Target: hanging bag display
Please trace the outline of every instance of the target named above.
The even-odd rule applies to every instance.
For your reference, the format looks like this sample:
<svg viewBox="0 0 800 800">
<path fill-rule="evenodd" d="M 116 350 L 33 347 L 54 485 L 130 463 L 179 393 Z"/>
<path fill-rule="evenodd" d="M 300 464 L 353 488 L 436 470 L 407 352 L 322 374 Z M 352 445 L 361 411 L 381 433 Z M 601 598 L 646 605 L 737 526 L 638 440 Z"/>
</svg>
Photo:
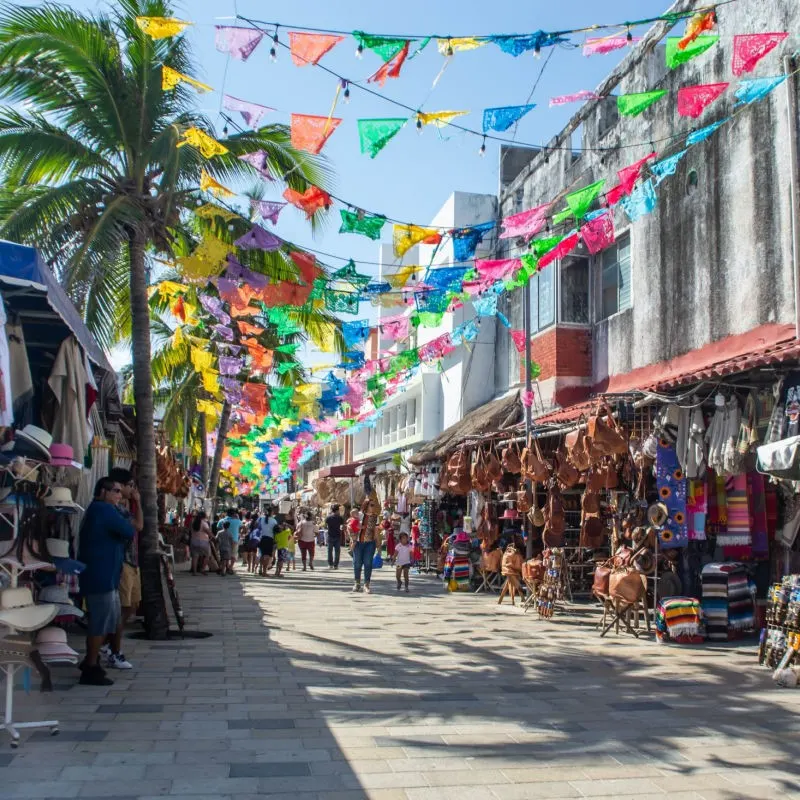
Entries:
<svg viewBox="0 0 800 800">
<path fill-rule="evenodd" d="M 613 600 L 626 604 L 631 605 L 639 600 L 643 594 L 644 590 L 644 584 L 640 573 L 632 568 L 627 568 L 612 572 L 609 581 L 609 594 Z"/>
<path fill-rule="evenodd" d="M 572 488 L 580 482 L 580 473 L 567 459 L 563 449 L 561 449 L 554 455 L 555 473 L 560 484 L 566 489 Z"/>
<path fill-rule="evenodd" d="M 528 443 L 521 456 L 522 466 L 522 476 L 533 482 L 545 483 L 550 478 L 550 471 L 547 463 L 543 457 L 537 440 L 534 438 L 529 438 Z"/>
<path fill-rule="evenodd" d="M 521 471 L 521 457 L 516 443 L 512 441 L 502 452 L 502 466 L 505 471 L 514 474 L 519 474 Z"/>
<path fill-rule="evenodd" d="M 586 438 L 584 429 L 586 422 L 585 417 L 581 415 L 578 429 L 567 434 L 565 438 L 565 445 L 568 457 L 570 461 L 578 471 L 583 472 L 589 468 L 590 464 L 590 458 L 586 448 Z"/>
<path fill-rule="evenodd" d="M 590 416 L 587 425 L 587 434 L 591 439 L 591 454 L 593 458 L 618 454 L 627 453 L 628 441 L 620 425 L 616 422 L 610 409 L 606 403 L 602 403 L 598 409 L 597 414 Z"/>
<path fill-rule="evenodd" d="M 475 460 L 472 466 L 471 474 L 472 480 L 472 486 L 479 491 L 486 491 L 489 489 L 491 482 L 488 476 L 486 467 L 484 450 L 482 448 L 478 448 Z"/>
<path fill-rule="evenodd" d="M 486 473 L 490 481 L 498 482 L 503 476 L 503 468 L 495 452 L 493 447 L 490 447 L 486 460 Z"/>
</svg>

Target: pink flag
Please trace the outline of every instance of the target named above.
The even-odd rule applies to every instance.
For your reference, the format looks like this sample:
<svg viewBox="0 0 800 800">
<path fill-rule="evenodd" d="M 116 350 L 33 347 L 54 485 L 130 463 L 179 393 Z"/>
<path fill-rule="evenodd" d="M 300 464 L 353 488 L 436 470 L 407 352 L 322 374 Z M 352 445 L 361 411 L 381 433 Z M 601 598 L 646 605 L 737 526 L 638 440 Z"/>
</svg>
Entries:
<svg viewBox="0 0 800 800">
<path fill-rule="evenodd" d="M 476 259 L 474 263 L 476 269 L 482 279 L 494 281 L 502 280 L 509 276 L 515 271 L 521 269 L 521 263 L 519 259 L 515 258 L 511 259 L 490 260 L 482 259 Z"/>
<path fill-rule="evenodd" d="M 274 108 L 268 107 L 239 99 L 229 95 L 224 95 L 223 102 L 224 108 L 230 111 L 239 112 L 248 127 L 257 130 L 264 115 L 275 110 Z"/>
<path fill-rule="evenodd" d="M 618 176 L 622 187 L 626 195 L 630 193 L 639 177 L 643 167 L 648 161 L 657 158 L 655 151 L 646 156 L 630 165 L 618 171 Z"/>
<path fill-rule="evenodd" d="M 246 61 L 261 41 L 264 35 L 262 31 L 253 28 L 224 26 L 216 26 L 215 46 L 218 51 L 228 54 L 237 60 Z"/>
<path fill-rule="evenodd" d="M 288 204 L 284 202 L 257 200 L 251 200 L 251 209 L 255 212 L 259 213 L 262 218 L 266 221 L 270 221 L 274 224 L 277 224 L 279 214 Z"/>
<path fill-rule="evenodd" d="M 475 296 L 489 289 L 494 281 L 491 279 L 480 279 L 482 280 L 466 281 L 462 283 L 462 290 L 471 296 Z"/>
<path fill-rule="evenodd" d="M 525 348 L 526 338 L 524 330 L 511 330 L 510 334 L 517 350 L 520 353 L 524 352 Z"/>
<path fill-rule="evenodd" d="M 716 100 L 728 87 L 729 83 L 717 83 L 682 87 L 678 90 L 677 105 L 678 113 L 682 116 L 687 116 L 693 118 L 698 118 L 708 106 Z"/>
<path fill-rule="evenodd" d="M 550 107 L 558 106 L 582 101 L 599 99 L 599 95 L 592 91 L 586 90 L 582 90 L 576 93 L 551 98 L 549 102 Z"/>
<path fill-rule="evenodd" d="M 583 47 L 583 55 L 588 56 L 609 53 L 640 41 L 640 37 L 635 37 L 629 42 L 626 35 L 614 35 L 610 36 L 597 38 L 587 38 Z"/>
<path fill-rule="evenodd" d="M 274 180 L 267 167 L 268 155 L 266 151 L 261 150 L 256 151 L 239 156 L 239 159 L 249 163 L 264 178 L 273 182 Z"/>
<path fill-rule="evenodd" d="M 392 317 L 387 317 L 380 321 L 380 325 L 383 330 L 383 334 L 388 337 L 398 341 L 402 341 L 408 338 L 410 325 L 410 317 L 403 315 L 397 315 Z"/>
<path fill-rule="evenodd" d="M 772 33 L 764 33 L 741 35 L 735 35 L 733 45 L 732 71 L 734 75 L 738 76 L 751 71 L 760 60 L 789 36 L 787 32 L 774 32 Z"/>
<path fill-rule="evenodd" d="M 615 243 L 615 231 L 612 212 L 607 212 L 594 218 L 582 226 L 580 232 L 582 238 L 589 252 L 593 255 Z"/>
<path fill-rule="evenodd" d="M 518 237 L 532 237 L 544 228 L 547 214 L 553 203 L 548 203 L 507 217 L 502 220 L 503 230 L 499 237 L 500 239 Z"/>
<path fill-rule="evenodd" d="M 579 234 L 575 232 L 562 240 L 557 246 L 547 253 L 542 256 L 539 261 L 539 268 L 542 269 L 551 263 L 569 254 L 579 244 Z"/>
</svg>

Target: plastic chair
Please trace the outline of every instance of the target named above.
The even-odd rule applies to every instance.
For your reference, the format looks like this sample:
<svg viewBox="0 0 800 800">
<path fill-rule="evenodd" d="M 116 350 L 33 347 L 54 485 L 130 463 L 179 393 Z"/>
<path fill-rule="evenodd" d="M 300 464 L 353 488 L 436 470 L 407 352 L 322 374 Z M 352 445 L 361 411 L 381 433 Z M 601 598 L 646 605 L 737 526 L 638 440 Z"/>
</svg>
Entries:
<svg viewBox="0 0 800 800">
<path fill-rule="evenodd" d="M 160 532 L 158 535 L 158 542 L 160 551 L 169 559 L 174 570 L 175 564 L 174 546 L 167 544 L 162 534 Z"/>
</svg>

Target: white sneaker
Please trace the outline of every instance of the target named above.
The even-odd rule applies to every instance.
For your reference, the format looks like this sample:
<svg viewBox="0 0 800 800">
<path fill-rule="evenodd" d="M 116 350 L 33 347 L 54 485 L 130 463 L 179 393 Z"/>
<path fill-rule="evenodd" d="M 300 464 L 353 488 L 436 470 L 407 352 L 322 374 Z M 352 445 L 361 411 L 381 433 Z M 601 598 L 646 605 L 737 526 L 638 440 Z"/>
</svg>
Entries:
<svg viewBox="0 0 800 800">
<path fill-rule="evenodd" d="M 371 594 L 371 589 L 369 584 L 367 582 L 364 586 L 364 592 L 368 594 Z"/>
<path fill-rule="evenodd" d="M 125 659 L 124 654 L 121 653 L 117 654 L 112 653 L 107 662 L 107 667 L 122 670 L 128 670 L 133 668 L 133 665 Z"/>
<path fill-rule="evenodd" d="M 103 659 L 107 660 L 111 657 L 112 653 L 110 645 L 104 644 L 99 651 L 100 655 Z"/>
<path fill-rule="evenodd" d="M 356 593 L 357 592 L 361 592 L 361 586 L 359 583 L 355 583 L 353 587 L 352 592 Z"/>
</svg>

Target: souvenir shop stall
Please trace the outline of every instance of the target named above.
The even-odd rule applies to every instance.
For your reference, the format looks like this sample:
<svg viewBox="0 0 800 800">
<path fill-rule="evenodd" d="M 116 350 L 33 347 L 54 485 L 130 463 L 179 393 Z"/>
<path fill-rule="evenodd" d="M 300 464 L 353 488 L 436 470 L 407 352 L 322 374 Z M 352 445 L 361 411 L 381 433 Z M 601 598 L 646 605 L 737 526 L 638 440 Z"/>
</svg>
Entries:
<svg viewBox="0 0 800 800">
<path fill-rule="evenodd" d="M 0 668 L 5 678 L 5 714 L 1 728 L 10 736 L 12 746 L 18 746 L 21 728 L 43 727 L 57 733 L 58 721 L 19 722 L 14 719 L 14 684 L 29 686 L 31 674 L 38 674 L 42 691 L 53 691 L 50 668 L 53 664 L 77 664 L 79 654 L 68 646 L 65 628 L 83 615 L 72 600 L 77 590 L 77 577 L 84 566 L 74 558 L 78 550 L 77 534 L 83 510 L 90 501 L 95 481 L 109 472 L 119 434 L 121 412 L 113 370 L 76 311 L 34 249 L 0 241 Z"/>
</svg>

